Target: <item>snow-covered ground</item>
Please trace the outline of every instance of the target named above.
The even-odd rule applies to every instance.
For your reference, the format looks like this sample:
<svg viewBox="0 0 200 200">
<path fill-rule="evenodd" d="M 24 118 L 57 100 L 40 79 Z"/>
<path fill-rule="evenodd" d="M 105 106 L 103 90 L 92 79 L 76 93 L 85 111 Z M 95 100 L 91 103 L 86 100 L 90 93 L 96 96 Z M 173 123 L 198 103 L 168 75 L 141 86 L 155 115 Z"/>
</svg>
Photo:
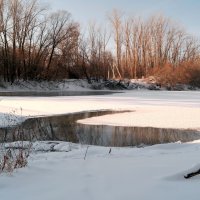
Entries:
<svg viewBox="0 0 200 200">
<path fill-rule="evenodd" d="M 196 176 L 191 179 L 186 180 L 183 176 L 192 171 L 200 168 L 199 160 L 200 148 L 200 144 L 198 140 L 194 143 L 182 144 L 168 144 L 156 145 L 151 147 L 141 148 L 113 148 L 109 155 L 110 148 L 90 146 L 85 161 L 84 157 L 87 147 L 81 146 L 74 147 L 70 152 L 57 152 L 37 153 L 30 155 L 28 167 L 18 170 L 11 175 L 4 174 L 0 176 L 0 195 L 1 199 L 6 200 L 18 199 L 23 200 L 53 200 L 57 199 L 62 200 L 70 199 L 71 200 L 87 199 L 96 200 L 119 200 L 123 199 L 130 200 L 134 199 L 147 200 L 167 200 L 172 199 L 179 200 L 198 200 L 200 193 L 199 187 L 200 181 L 200 176 Z"/>
<path fill-rule="evenodd" d="M 23 92 L 26 91 L 36 91 L 40 92 L 41 91 L 45 92 L 50 91 L 58 91 L 63 90 L 61 91 L 79 90 L 86 91 L 94 89 L 98 89 L 103 90 L 109 89 L 114 90 L 118 89 L 139 90 L 143 89 L 144 90 L 165 90 L 169 89 L 169 87 L 161 87 L 156 84 L 154 80 L 148 79 L 143 79 L 121 80 L 109 80 L 105 81 L 100 79 L 97 83 L 95 80 L 91 80 L 91 84 L 90 85 L 86 79 L 65 79 L 67 80 L 55 81 L 28 81 L 18 80 L 11 84 L 6 82 L 1 82 L 0 80 L 0 92 L 19 91 Z M 200 88 L 196 88 L 189 85 L 177 85 L 173 87 L 171 87 L 172 90 L 199 90 Z"/>
<path fill-rule="evenodd" d="M 0 114 L 1 118 L 5 119 L 5 113 L 10 114 L 12 120 L 12 112 L 17 115 L 23 120 L 29 116 L 35 116 L 50 115 L 70 113 L 91 110 L 100 110 L 104 109 L 121 110 L 132 110 L 132 112 L 121 114 L 117 114 L 110 116 L 103 116 L 101 117 L 82 120 L 79 122 L 93 124 L 103 124 L 119 126 L 141 126 L 171 128 L 200 128 L 200 92 L 193 92 L 189 91 L 181 92 L 153 91 L 140 91 L 132 91 L 110 95 L 96 96 L 85 96 L 63 97 L 0 97 L 0 110 L 2 114 Z M 0 126 L 5 126 L 5 121 L 1 119 Z"/>
<path fill-rule="evenodd" d="M 64 200 L 68 199 L 73 200 L 103 200 L 119 200 L 123 199 L 128 200 L 136 199 L 147 200 L 166 200 L 170 199 L 183 200 L 198 200 L 200 195 L 199 185 L 200 183 L 200 175 L 188 180 L 183 177 L 186 173 L 200 168 L 199 160 L 200 150 L 200 141 L 195 141 L 190 143 L 184 144 L 179 143 L 156 145 L 150 147 L 140 148 L 112 148 L 111 152 L 109 155 L 110 148 L 106 147 L 89 146 L 86 160 L 83 159 L 88 146 L 74 145 L 67 143 L 58 144 L 56 152 L 36 152 L 30 155 L 28 168 L 16 170 L 12 175 L 2 174 L 0 177 L 0 197 L 4 200 L 20 199 L 21 200 Z M 20 116 L 30 116 L 59 114 L 92 110 L 105 109 L 122 110 L 127 109 L 135 112 L 118 114 L 83 120 L 82 123 L 95 123 L 134 126 L 138 125 L 142 126 L 188 128 L 200 129 L 200 92 L 193 92 L 189 91 L 185 92 L 149 91 L 130 91 L 124 93 L 101 96 L 53 97 L 0 97 L 0 110 L 2 119 L 5 118 L 3 113 L 9 113 L 14 111 Z"/>
<path fill-rule="evenodd" d="M 54 81 L 40 81 L 42 82 L 34 81 L 24 81 L 20 80 L 15 82 L 12 84 L 5 82 L 1 83 L 0 81 L 0 91 L 4 92 L 15 91 L 38 91 L 53 91 L 60 90 L 64 91 L 69 90 L 90 90 L 90 86 L 87 82 L 86 80 L 81 80 L 83 79 L 77 80 L 75 80 L 71 79 L 73 80 Z"/>
</svg>

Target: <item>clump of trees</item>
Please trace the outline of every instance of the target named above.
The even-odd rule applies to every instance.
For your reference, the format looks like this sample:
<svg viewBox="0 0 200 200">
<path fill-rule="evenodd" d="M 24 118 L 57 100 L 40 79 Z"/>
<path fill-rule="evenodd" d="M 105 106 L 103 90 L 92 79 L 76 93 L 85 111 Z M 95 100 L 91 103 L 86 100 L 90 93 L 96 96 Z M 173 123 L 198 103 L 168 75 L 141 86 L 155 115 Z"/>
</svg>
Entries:
<svg viewBox="0 0 200 200">
<path fill-rule="evenodd" d="M 79 33 L 79 25 L 72 20 L 70 14 L 66 11 L 61 11 L 50 13 L 44 8 L 42 8 L 37 0 L 0 0 L 0 68 L 1 77 L 6 81 L 12 82 L 17 79 L 39 79 L 44 78 L 48 79 L 57 77 L 61 69 L 64 71 L 72 62 L 71 58 L 75 50 L 75 47 Z M 65 65 L 60 66 L 61 60 Z M 66 59 L 62 60 L 65 54 Z"/>
<path fill-rule="evenodd" d="M 127 18 L 122 21 L 121 12 L 113 11 L 111 18 L 111 22 L 113 26 L 114 32 L 114 36 L 116 47 L 116 66 L 119 77 L 136 78 L 147 77 L 150 75 L 159 75 L 158 78 L 164 78 L 165 75 L 174 76 L 174 71 L 179 71 L 184 65 L 184 71 L 187 65 L 189 67 L 194 66 L 199 66 L 199 58 L 200 52 L 199 45 L 199 41 L 193 37 L 189 35 L 180 27 L 169 19 L 162 16 L 154 16 L 146 20 L 139 18 L 131 17 L 133 18 Z"/>
<path fill-rule="evenodd" d="M 88 27 L 85 35 L 81 33 L 80 25 L 72 19 L 71 15 L 66 11 L 49 12 L 48 9 L 41 7 L 38 0 L 0 0 L 0 76 L 4 81 L 13 82 L 18 79 L 29 80 L 38 80 L 43 79 L 47 80 L 69 78 L 87 78 L 89 83 L 93 79 L 97 80 L 104 79 L 110 79 L 139 78 L 151 76 L 155 76 L 156 80 L 162 84 L 190 83 L 199 86 L 200 62 L 200 54 L 199 41 L 190 35 L 182 28 L 167 18 L 162 16 L 153 16 L 145 20 L 139 17 L 127 17 L 119 11 L 114 10 L 109 16 L 107 21 L 112 29 L 100 26 L 95 23 L 90 23 Z"/>
</svg>

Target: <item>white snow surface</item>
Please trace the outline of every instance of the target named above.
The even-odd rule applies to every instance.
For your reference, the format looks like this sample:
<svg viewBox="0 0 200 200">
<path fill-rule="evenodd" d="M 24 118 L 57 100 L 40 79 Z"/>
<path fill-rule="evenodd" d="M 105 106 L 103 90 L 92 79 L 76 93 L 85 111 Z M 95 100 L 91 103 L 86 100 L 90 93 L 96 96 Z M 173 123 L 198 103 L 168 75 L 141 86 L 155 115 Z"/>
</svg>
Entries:
<svg viewBox="0 0 200 200">
<path fill-rule="evenodd" d="M 0 114 L 0 118 L 5 119 L 4 115 L 13 111 L 17 115 L 23 120 L 27 117 L 61 114 L 86 111 L 91 110 L 103 110 L 107 109 L 116 110 L 131 110 L 132 112 L 104 116 L 81 120 L 78 122 L 88 124 L 99 124 L 121 126 L 134 126 L 151 127 L 172 128 L 195 129 L 200 129 L 200 92 L 195 91 L 195 92 L 188 91 L 182 92 L 150 91 L 129 91 L 129 92 L 113 94 L 114 95 L 92 96 L 45 97 L 1 97 L 0 106 L 0 112 L 5 114 Z M 5 126 L 5 120 L 0 120 L 0 126 Z M 15 121 L 18 123 L 19 119 Z"/>
<path fill-rule="evenodd" d="M 41 92 L 47 91 L 45 92 L 52 91 L 56 91 L 79 90 L 86 90 L 86 91 L 90 90 L 90 86 L 86 80 L 82 79 L 76 80 L 78 79 L 65 79 L 67 80 L 59 81 L 40 81 L 42 82 L 34 81 L 21 81 L 23 80 L 16 81 L 12 84 L 5 82 L 1 83 L 0 81 L 0 91 L 2 92 L 23 91 L 21 92 L 28 91 L 39 91 L 37 92 L 43 91 Z"/>
<path fill-rule="evenodd" d="M 68 199 L 73 200 L 131 200 L 135 199 L 142 200 L 189 200 L 199 200 L 200 194 L 199 186 L 200 184 L 200 176 L 196 176 L 189 180 L 184 179 L 184 175 L 200 168 L 200 163 L 199 159 L 200 151 L 200 140 L 183 144 L 179 142 L 175 143 L 156 145 L 150 147 L 140 148 L 112 148 L 109 155 L 110 147 L 105 147 L 89 146 L 86 159 L 84 158 L 87 146 L 66 143 L 62 142 L 55 145 L 56 152 L 48 152 L 52 145 L 44 142 L 34 144 L 36 152 L 33 152 L 29 158 L 28 167 L 15 171 L 12 175 L 6 174 L 0 174 L 0 199 L 5 200 L 19 199 L 24 200 L 64 200 Z M 69 113 L 90 110 L 107 109 L 120 110 L 127 109 L 134 112 L 104 116 L 96 118 L 81 120 L 81 123 L 111 124 L 113 125 L 166 127 L 187 128 L 200 129 L 200 92 L 193 92 L 189 91 L 185 92 L 147 91 L 132 91 L 121 94 L 98 96 L 64 97 L 1 97 L 0 106 L 1 118 L 4 119 L 5 113 L 9 113 L 13 110 L 20 116 L 26 117 Z"/>
<path fill-rule="evenodd" d="M 42 152 L 32 153 L 29 159 L 28 167 L 15 171 L 12 175 L 4 174 L 0 175 L 0 193 L 1 199 L 6 200 L 18 199 L 23 200 L 53 200 L 57 199 L 62 200 L 70 199 L 71 200 L 87 199 L 103 200 L 119 200 L 123 199 L 130 200 L 134 199 L 147 200 L 167 200 L 172 199 L 189 200 L 198 200 L 200 193 L 199 187 L 200 181 L 200 176 L 193 177 L 192 179 L 184 180 L 184 175 L 200 168 L 200 164 L 198 159 L 200 152 L 200 141 L 196 141 L 192 143 L 183 144 L 179 143 L 156 145 L 150 147 L 140 148 L 112 148 L 111 154 L 109 154 L 110 147 L 103 147 L 89 146 L 85 161 L 84 158 L 87 146 L 74 145 L 69 151 L 47 152 Z M 69 143 L 61 143 L 62 148 L 69 149 Z"/>
</svg>

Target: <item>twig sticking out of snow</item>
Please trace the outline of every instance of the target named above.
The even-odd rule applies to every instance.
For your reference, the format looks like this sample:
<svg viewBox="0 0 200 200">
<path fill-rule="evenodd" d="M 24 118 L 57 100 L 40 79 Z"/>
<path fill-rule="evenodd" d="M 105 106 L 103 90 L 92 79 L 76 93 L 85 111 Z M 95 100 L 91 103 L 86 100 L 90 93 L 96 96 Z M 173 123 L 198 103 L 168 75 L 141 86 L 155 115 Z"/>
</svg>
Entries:
<svg viewBox="0 0 200 200">
<path fill-rule="evenodd" d="M 89 146 L 88 145 L 85 153 L 84 160 L 86 159 L 87 154 Z"/>
<path fill-rule="evenodd" d="M 190 173 L 189 173 L 183 177 L 186 179 L 188 179 L 192 177 L 200 174 L 200 169 L 197 170 L 197 171 Z"/>
</svg>

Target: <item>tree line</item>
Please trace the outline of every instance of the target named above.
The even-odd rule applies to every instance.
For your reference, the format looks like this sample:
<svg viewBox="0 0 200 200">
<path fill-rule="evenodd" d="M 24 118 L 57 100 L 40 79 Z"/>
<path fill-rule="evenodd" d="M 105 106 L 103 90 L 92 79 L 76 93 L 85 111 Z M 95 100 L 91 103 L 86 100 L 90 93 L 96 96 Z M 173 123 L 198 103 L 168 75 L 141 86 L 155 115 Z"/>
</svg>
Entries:
<svg viewBox="0 0 200 200">
<path fill-rule="evenodd" d="M 200 71 L 200 55 L 199 40 L 189 34 L 182 28 L 166 17 L 160 16 L 152 16 L 145 20 L 139 17 L 127 17 L 119 11 L 113 10 L 107 17 L 107 22 L 112 29 L 100 26 L 93 22 L 88 25 L 86 34 L 82 33 L 79 23 L 74 21 L 68 11 L 61 11 L 51 12 L 46 8 L 41 6 L 38 0 L 0 0 L 0 76 L 2 80 L 9 82 L 13 82 L 20 79 L 25 80 L 52 80 L 68 78 L 86 78 L 90 83 L 92 78 L 96 80 L 105 79 L 113 79 L 136 78 L 147 77 L 151 75 L 157 75 L 160 77 L 169 72 L 171 74 L 183 74 L 184 80 L 188 79 L 192 69 L 193 75 Z"/>
</svg>

